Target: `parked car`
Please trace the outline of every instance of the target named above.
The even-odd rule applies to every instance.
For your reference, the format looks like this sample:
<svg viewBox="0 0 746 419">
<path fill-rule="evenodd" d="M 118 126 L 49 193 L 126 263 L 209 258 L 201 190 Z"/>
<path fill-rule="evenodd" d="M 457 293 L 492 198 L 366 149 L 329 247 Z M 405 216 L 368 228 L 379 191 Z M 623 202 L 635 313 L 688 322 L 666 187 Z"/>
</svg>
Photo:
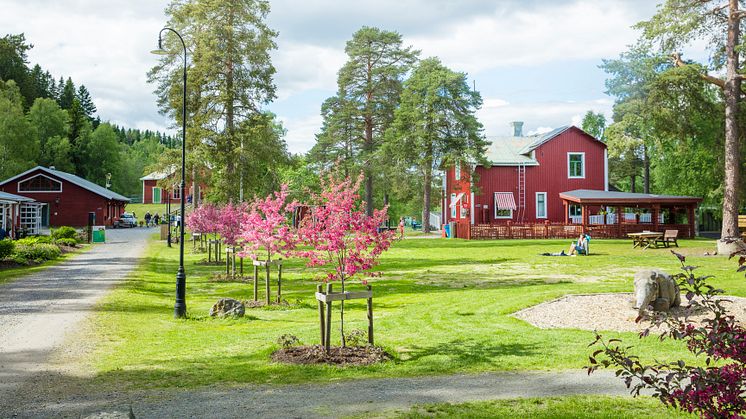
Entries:
<svg viewBox="0 0 746 419">
<path fill-rule="evenodd" d="M 123 213 L 122 216 L 114 221 L 113 226 L 115 228 L 128 228 L 137 227 L 138 222 L 134 215 L 130 213 Z"/>
</svg>

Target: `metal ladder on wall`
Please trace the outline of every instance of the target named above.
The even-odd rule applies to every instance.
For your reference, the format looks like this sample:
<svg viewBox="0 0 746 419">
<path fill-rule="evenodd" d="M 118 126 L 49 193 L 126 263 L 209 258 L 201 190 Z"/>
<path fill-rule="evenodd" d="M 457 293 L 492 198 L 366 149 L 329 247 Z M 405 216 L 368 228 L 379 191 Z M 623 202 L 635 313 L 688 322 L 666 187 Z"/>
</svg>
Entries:
<svg viewBox="0 0 746 419">
<path fill-rule="evenodd" d="M 518 222 L 523 222 L 525 214 L 526 198 L 525 184 L 526 180 L 526 167 L 522 164 L 517 167 L 518 173 L 518 200 L 517 207 L 518 213 L 516 218 Z"/>
</svg>

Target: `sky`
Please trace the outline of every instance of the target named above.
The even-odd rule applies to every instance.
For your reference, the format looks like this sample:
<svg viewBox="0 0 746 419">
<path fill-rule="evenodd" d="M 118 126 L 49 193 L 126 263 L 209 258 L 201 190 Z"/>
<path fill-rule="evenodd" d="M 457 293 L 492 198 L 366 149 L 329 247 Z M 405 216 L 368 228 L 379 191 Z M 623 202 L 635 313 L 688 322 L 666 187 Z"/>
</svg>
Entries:
<svg viewBox="0 0 746 419">
<path fill-rule="evenodd" d="M 317 0 L 272 0 L 268 24 L 280 33 L 272 57 L 276 70 L 277 99 L 266 107 L 280 118 L 287 130 L 286 140 L 291 153 L 303 153 L 312 147 L 321 124 L 320 107 L 323 100 L 335 94 L 337 72 L 346 60 L 344 45 L 361 26 L 373 26 L 402 33 L 405 44 L 421 50 L 421 57 L 437 56 L 451 69 L 467 73 L 470 82 L 481 94 L 485 105 L 477 112 L 486 136 L 510 135 L 510 121 L 524 121 L 524 133 L 537 133 L 568 124 L 578 124 L 588 109 L 611 116 L 613 99 L 605 94 L 605 74 L 599 67 L 603 58 L 615 58 L 640 36 L 631 26 L 655 14 L 655 0 L 363 0 L 349 1 Z M 169 0 L 2 0 L 0 35 L 23 32 L 34 47 L 28 54 L 31 65 L 38 63 L 56 77 L 72 77 L 75 83 L 87 85 L 101 118 L 127 127 L 175 132 L 169 120 L 158 113 L 153 87 L 146 82 L 146 73 L 158 58 L 148 52 L 157 46 L 158 33 L 168 19 L 163 12 Z"/>
</svg>

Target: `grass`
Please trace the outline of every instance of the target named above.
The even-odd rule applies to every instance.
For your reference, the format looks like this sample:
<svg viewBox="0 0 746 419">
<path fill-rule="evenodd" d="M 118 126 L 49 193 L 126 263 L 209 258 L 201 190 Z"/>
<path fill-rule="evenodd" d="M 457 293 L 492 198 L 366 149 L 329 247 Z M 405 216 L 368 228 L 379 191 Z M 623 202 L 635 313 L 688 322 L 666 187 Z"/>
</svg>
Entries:
<svg viewBox="0 0 746 419">
<path fill-rule="evenodd" d="M 153 215 L 157 213 L 163 216 L 166 212 L 166 207 L 165 203 L 163 204 L 127 204 L 126 208 L 126 212 L 130 213 L 134 212 L 139 220 L 144 220 L 144 216 L 148 211 Z M 176 206 L 172 205 L 172 210 L 177 209 L 178 203 Z"/>
<path fill-rule="evenodd" d="M 93 326 L 99 344 L 91 359 L 97 372 L 95 384 L 131 388 L 181 386 L 194 387 L 217 383 L 227 385 L 249 383 L 280 384 L 371 377 L 383 377 L 500 371 L 581 369 L 586 363 L 593 332 L 567 329 L 541 330 L 511 316 L 514 311 L 570 293 L 631 292 L 633 272 L 642 267 L 657 267 L 676 273 L 679 262 L 665 249 L 633 250 L 626 240 L 594 240 L 591 257 L 558 258 L 538 256 L 543 252 L 555 252 L 567 247 L 568 240 L 526 241 L 471 241 L 436 239 L 410 239 L 399 242 L 382 257 L 383 278 L 373 281 L 376 342 L 394 356 L 393 362 L 365 367 L 291 366 L 269 362 L 269 355 L 278 348 L 276 338 L 289 332 L 308 345 L 319 341 L 318 311 L 314 297 L 316 272 L 306 269 L 300 260 L 288 260 L 283 271 L 283 296 L 293 304 L 289 308 L 248 309 L 246 317 L 238 319 L 212 319 L 207 314 L 211 305 L 221 297 L 250 299 L 251 284 L 235 282 L 211 282 L 212 274 L 225 268 L 194 264 L 207 256 L 188 252 L 186 259 L 188 320 L 173 320 L 174 277 L 178 260 L 177 247 L 168 249 L 162 242 L 149 244 L 148 257 L 125 284 L 119 287 L 100 304 Z M 717 276 L 714 282 L 732 294 L 746 296 L 746 283 L 733 262 L 721 257 L 701 257 L 705 250 L 713 251 L 715 241 L 681 240 L 681 252 L 690 256 L 689 263 L 702 266 L 701 272 Z M 636 333 L 604 333 L 608 337 L 620 337 L 634 344 L 644 361 L 676 356 L 693 361 L 680 343 L 649 338 L 638 342 Z M 363 302 L 346 303 L 346 330 L 366 327 Z M 334 321 L 336 330 L 339 312 L 335 306 Z M 340 339 L 335 329 L 333 339 Z"/>
<path fill-rule="evenodd" d="M 652 419 L 683 418 L 689 418 L 695 416 L 664 407 L 658 400 L 650 397 L 629 398 L 597 396 L 571 396 L 566 397 L 512 399 L 456 404 L 431 404 L 413 407 L 410 411 L 385 413 L 382 417 L 402 419 L 419 418 L 467 418 L 471 419 L 490 418 L 606 418 L 610 419 L 625 418 L 634 419 L 643 417 Z M 365 418 L 378 417 L 374 415 L 366 414 Z"/>
<path fill-rule="evenodd" d="M 0 284 L 21 278 L 23 276 L 31 274 L 35 272 L 41 271 L 58 264 L 62 262 L 73 255 L 80 253 L 90 248 L 90 244 L 84 243 L 79 245 L 80 247 L 74 251 L 63 254 L 58 258 L 53 260 L 49 260 L 37 265 L 23 266 L 8 268 L 0 268 Z"/>
</svg>

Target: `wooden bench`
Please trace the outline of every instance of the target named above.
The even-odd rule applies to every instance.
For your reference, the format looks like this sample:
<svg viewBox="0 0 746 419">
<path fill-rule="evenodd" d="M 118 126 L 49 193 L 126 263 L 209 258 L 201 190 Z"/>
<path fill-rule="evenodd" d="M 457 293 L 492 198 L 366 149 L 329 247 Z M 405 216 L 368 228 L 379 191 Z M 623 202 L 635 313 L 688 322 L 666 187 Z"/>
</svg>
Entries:
<svg viewBox="0 0 746 419">
<path fill-rule="evenodd" d="M 678 230 L 665 230 L 664 235 L 660 238 L 656 239 L 655 243 L 657 247 L 658 243 L 665 247 L 669 247 L 669 244 L 672 244 L 679 248 L 677 241 L 678 235 Z"/>
<path fill-rule="evenodd" d="M 738 226 L 739 230 L 741 230 L 746 229 L 746 215 L 738 215 Z M 746 232 L 745 230 L 742 234 L 743 237 L 746 237 Z"/>
</svg>

